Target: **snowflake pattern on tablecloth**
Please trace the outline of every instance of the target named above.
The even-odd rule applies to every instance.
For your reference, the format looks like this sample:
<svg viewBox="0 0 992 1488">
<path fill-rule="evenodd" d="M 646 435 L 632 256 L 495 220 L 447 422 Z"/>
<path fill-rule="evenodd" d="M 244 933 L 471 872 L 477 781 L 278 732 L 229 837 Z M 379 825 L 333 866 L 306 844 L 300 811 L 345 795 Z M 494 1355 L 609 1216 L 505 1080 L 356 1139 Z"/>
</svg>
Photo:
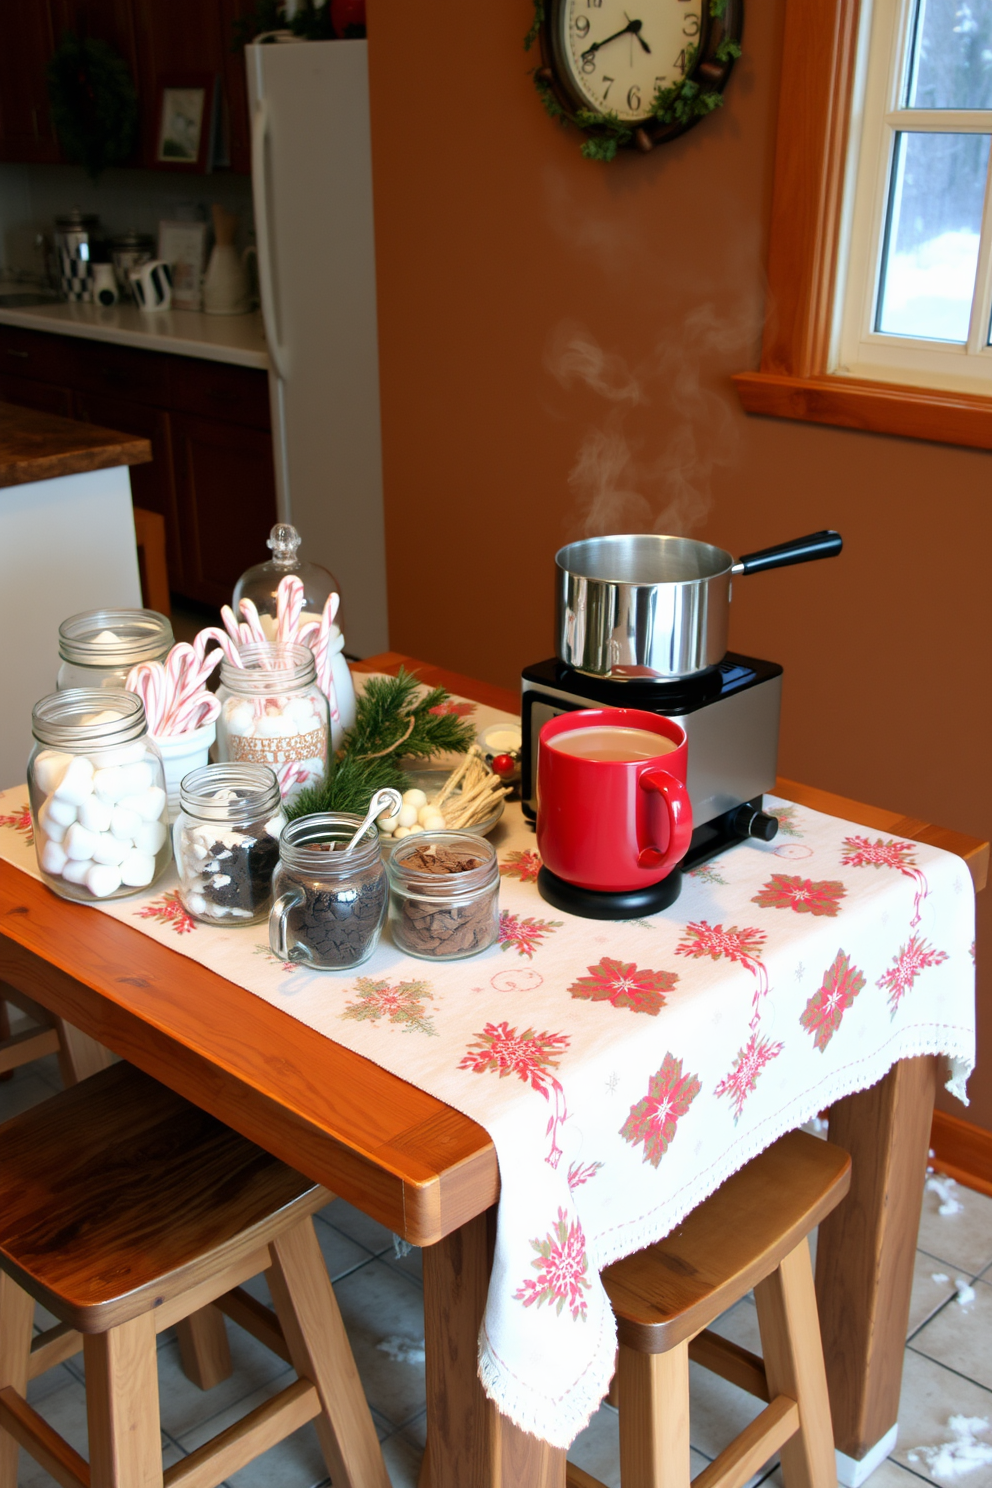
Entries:
<svg viewBox="0 0 992 1488">
<path fill-rule="evenodd" d="M 0 815 L 0 828 L 6 828 L 24 836 L 26 845 L 34 845 L 33 825 L 29 803 L 26 802 L 11 814 Z"/>
<path fill-rule="evenodd" d="M 782 807 L 765 807 L 766 814 L 775 818 L 779 824 L 779 832 L 786 836 L 797 838 L 802 838 L 805 834 L 799 830 L 796 824 L 796 814 L 799 808 L 795 804 Z"/>
<path fill-rule="evenodd" d="M 708 957 L 715 961 L 724 958 L 742 965 L 757 980 L 752 1002 L 751 1030 L 755 1029 L 760 1019 L 760 1003 L 769 990 L 767 971 L 760 959 L 767 935 L 759 928 L 730 926 L 725 929 L 722 924 L 712 926 L 705 920 L 688 924 L 674 953 L 700 959 Z"/>
<path fill-rule="evenodd" d="M 516 878 L 523 883 L 535 883 L 542 864 L 539 854 L 533 850 L 509 851 L 505 860 L 500 866 L 500 875 L 508 877 Z"/>
<path fill-rule="evenodd" d="M 915 854 L 916 843 L 878 837 L 873 843 L 866 837 L 857 835 L 844 839 L 841 861 L 844 866 L 861 867 L 866 866 L 891 868 L 914 880 L 916 887 L 914 898 L 914 917 L 910 922 L 911 928 L 919 924 L 921 906 L 929 891 L 927 879 L 917 865 Z"/>
<path fill-rule="evenodd" d="M 465 700 L 458 700 L 448 699 L 448 700 L 430 709 L 430 713 L 436 715 L 452 715 L 462 718 L 470 716 L 476 711 L 476 704 Z"/>
<path fill-rule="evenodd" d="M 267 943 L 256 943 L 254 947 L 254 954 L 263 956 L 268 961 L 281 969 L 284 973 L 290 973 L 301 969 L 300 963 L 284 961 L 273 952 Z"/>
<path fill-rule="evenodd" d="M 812 881 L 801 877 L 775 873 L 750 901 L 764 908 L 791 909 L 798 913 L 809 913 L 817 917 L 823 916 L 836 917 L 840 911 L 840 901 L 846 894 L 844 882 L 832 880 Z"/>
<path fill-rule="evenodd" d="M 530 1242 L 538 1257 L 531 1264 L 538 1272 L 538 1279 L 525 1279 L 513 1296 L 527 1307 L 547 1303 L 554 1307 L 558 1316 L 567 1306 L 574 1321 L 587 1321 L 587 1302 L 584 1294 L 591 1286 L 586 1275 L 588 1267 L 584 1235 L 578 1218 L 569 1223 L 567 1211 L 559 1207 L 556 1224 L 544 1239 L 535 1239 Z"/>
<path fill-rule="evenodd" d="M 840 1027 L 844 1013 L 867 983 L 865 976 L 857 967 L 851 964 L 847 954 L 840 948 L 834 960 L 825 973 L 820 988 L 809 1000 L 800 1018 L 801 1025 L 814 1036 L 814 1045 L 821 1053 L 825 1051 L 833 1035 Z"/>
<path fill-rule="evenodd" d="M 520 1033 L 503 1021 L 497 1024 L 487 1023 L 470 1046 L 457 1067 L 476 1073 L 496 1073 L 501 1079 L 514 1075 L 541 1095 L 552 1107 L 546 1131 L 551 1138 L 551 1146 L 545 1161 L 556 1169 L 562 1153 L 557 1141 L 559 1127 L 568 1118 L 564 1090 L 553 1073 L 570 1044 L 569 1036 L 561 1033 L 536 1032 L 531 1027 Z"/>
<path fill-rule="evenodd" d="M 753 1030 L 747 1044 L 738 1051 L 731 1070 L 715 1088 L 714 1093 L 717 1097 L 729 1095 L 734 1113 L 734 1124 L 738 1122 L 749 1094 L 755 1089 L 757 1080 L 765 1066 L 782 1052 L 783 1044 L 760 1036 Z"/>
<path fill-rule="evenodd" d="M 567 1177 L 568 1186 L 571 1192 L 590 1181 L 604 1165 L 602 1162 L 597 1161 L 584 1165 L 574 1161 L 569 1167 Z"/>
<path fill-rule="evenodd" d="M 132 912 L 138 917 L 154 920 L 164 925 L 168 925 L 178 934 L 186 934 L 196 929 L 196 922 L 187 912 L 182 904 L 177 890 L 172 890 L 165 893 L 141 908 Z"/>
<path fill-rule="evenodd" d="M 640 1144 L 644 1147 L 643 1160 L 657 1168 L 675 1137 L 678 1124 L 702 1088 L 700 1080 L 695 1074 L 683 1074 L 682 1061 L 666 1051 L 661 1068 L 650 1077 L 647 1095 L 631 1107 L 627 1118 L 620 1130 L 621 1137 L 633 1146 Z"/>
<path fill-rule="evenodd" d="M 889 993 L 888 1002 L 893 1018 L 903 997 L 912 988 L 916 979 L 923 970 L 940 964 L 948 959 L 948 954 L 929 945 L 922 936 L 914 934 L 895 956 L 891 967 L 887 969 L 879 979 L 876 985 Z"/>
<path fill-rule="evenodd" d="M 573 998 L 590 1000 L 594 1002 L 607 1001 L 614 1007 L 657 1016 L 666 1003 L 666 994 L 673 990 L 679 978 L 677 973 L 640 968 L 634 963 L 626 963 L 604 955 L 598 964 L 588 967 L 588 975 L 577 979 L 567 990 Z"/>
<path fill-rule="evenodd" d="M 708 884 L 714 884 L 726 886 L 727 881 L 713 863 L 707 863 L 688 871 L 687 876 Z"/>
<path fill-rule="evenodd" d="M 544 938 L 562 926 L 564 922 L 519 916 L 507 911 L 501 911 L 498 940 L 503 951 L 515 948 L 521 956 L 532 958 L 535 950 L 541 948 Z"/>
<path fill-rule="evenodd" d="M 404 1032 L 419 1032 L 429 1036 L 439 1037 L 432 1018 L 425 1010 L 425 1003 L 434 999 L 428 982 L 416 980 L 407 981 L 394 985 L 388 979 L 374 980 L 367 977 L 359 977 L 353 989 L 358 1001 L 349 1002 L 339 1016 L 343 1019 L 377 1022 L 384 1017 L 391 1024 L 401 1026 Z"/>
</svg>

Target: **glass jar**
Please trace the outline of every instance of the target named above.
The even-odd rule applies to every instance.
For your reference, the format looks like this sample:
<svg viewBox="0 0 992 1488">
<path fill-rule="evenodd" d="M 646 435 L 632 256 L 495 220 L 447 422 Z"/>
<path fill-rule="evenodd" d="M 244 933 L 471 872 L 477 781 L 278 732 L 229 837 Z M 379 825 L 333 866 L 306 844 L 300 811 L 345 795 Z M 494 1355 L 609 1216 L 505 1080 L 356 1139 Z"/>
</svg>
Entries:
<svg viewBox="0 0 992 1488">
<path fill-rule="evenodd" d="M 86 902 L 128 896 L 155 883 L 172 858 L 166 825 L 167 804 L 161 755 L 148 736 L 143 703 L 135 693 L 96 689 L 68 689 L 42 698 L 32 710 L 32 729 L 37 742 L 28 762 L 28 782 L 37 857 L 43 880 L 61 897 Z"/>
<path fill-rule="evenodd" d="M 327 699 L 317 686 L 314 655 L 306 646 L 278 643 L 251 643 L 238 647 L 242 665 L 237 667 L 226 660 L 221 664 L 221 683 L 217 694 L 222 706 L 217 722 L 217 754 L 220 762 L 247 762 L 267 765 L 275 772 L 284 803 L 290 804 L 304 788 L 321 784 L 326 779 L 328 759 L 329 713 Z"/>
<path fill-rule="evenodd" d="M 175 642 L 170 620 L 158 612 L 141 609 L 106 609 L 79 613 L 62 622 L 59 628 L 59 652 L 61 663 L 56 682 L 57 689 L 107 687 L 123 691 L 128 673 L 139 662 L 163 661 Z"/>
<path fill-rule="evenodd" d="M 267 917 L 272 904 L 272 876 L 279 857 L 278 838 L 285 824 L 276 777 L 268 766 L 248 764 L 212 764 L 186 773 L 180 785 L 180 813 L 173 827 L 173 850 L 178 871 L 180 900 L 191 917 L 211 923 L 253 924 Z"/>
<path fill-rule="evenodd" d="M 377 830 L 372 826 L 349 853 L 342 851 L 361 823 L 361 816 L 345 813 L 320 813 L 296 819 L 283 830 L 279 846 L 280 860 L 273 879 L 274 904 L 269 919 L 270 949 L 281 961 L 298 963 L 317 970 L 350 970 L 366 961 L 376 948 L 387 911 L 387 884 Z"/>
<path fill-rule="evenodd" d="M 390 886 L 389 926 L 395 946 L 408 954 L 430 960 L 453 960 L 477 954 L 497 942 L 499 930 L 499 872 L 496 851 L 486 839 L 463 831 L 424 831 L 402 841 L 393 849 L 388 866 Z"/>
<path fill-rule="evenodd" d="M 279 584 L 288 574 L 299 578 L 304 588 L 301 624 L 320 620 L 328 595 L 341 592 L 335 577 L 324 566 L 300 560 L 299 553 L 301 538 L 296 528 L 288 523 L 278 523 L 272 527 L 266 546 L 272 551 L 272 559 L 249 568 L 238 580 L 233 593 L 232 605 L 235 615 L 240 615 L 239 603 L 242 598 L 250 599 L 257 609 L 262 627 L 268 639 L 275 641 Z M 331 634 L 332 644 L 343 627 L 340 607 Z"/>
</svg>

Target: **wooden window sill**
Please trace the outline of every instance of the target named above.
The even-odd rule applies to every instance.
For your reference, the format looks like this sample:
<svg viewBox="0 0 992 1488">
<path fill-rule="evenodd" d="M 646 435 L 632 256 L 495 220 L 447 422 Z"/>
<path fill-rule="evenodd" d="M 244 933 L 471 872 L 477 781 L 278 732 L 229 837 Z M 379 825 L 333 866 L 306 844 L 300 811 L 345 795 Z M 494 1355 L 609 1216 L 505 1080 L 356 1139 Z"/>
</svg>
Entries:
<svg viewBox="0 0 992 1488">
<path fill-rule="evenodd" d="M 742 405 L 747 413 L 814 422 L 988 450 L 992 450 L 992 396 L 860 380 L 824 374 L 805 377 L 767 371 L 737 373 L 733 378 Z"/>
</svg>

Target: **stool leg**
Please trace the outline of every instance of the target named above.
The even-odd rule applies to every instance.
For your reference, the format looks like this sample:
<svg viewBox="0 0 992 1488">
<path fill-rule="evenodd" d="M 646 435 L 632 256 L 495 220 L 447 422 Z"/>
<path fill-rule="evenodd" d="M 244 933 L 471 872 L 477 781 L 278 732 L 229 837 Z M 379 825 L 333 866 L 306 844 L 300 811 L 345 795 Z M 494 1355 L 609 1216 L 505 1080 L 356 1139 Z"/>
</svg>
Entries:
<svg viewBox="0 0 992 1488">
<path fill-rule="evenodd" d="M 59 1063 L 63 1084 L 69 1087 L 110 1066 L 113 1061 L 111 1051 L 64 1019 L 56 1017 L 54 1021 L 59 1035 Z"/>
<path fill-rule="evenodd" d="M 314 1421 L 330 1476 L 336 1488 L 390 1488 L 390 1482 L 341 1316 L 311 1220 L 308 1218 L 270 1244 L 272 1263 L 267 1276 L 274 1304 L 297 1374 L 316 1384 L 324 1411 Z"/>
<path fill-rule="evenodd" d="M 183 1371 L 190 1380 L 203 1390 L 209 1389 L 232 1375 L 233 1367 L 224 1317 L 216 1307 L 208 1305 L 176 1324 L 176 1329 Z"/>
<path fill-rule="evenodd" d="M 0 1044 L 11 1035 L 8 1005 L 0 996 Z M 10 1069 L 0 1073 L 0 1082 L 8 1081 L 13 1078 L 14 1070 Z"/>
<path fill-rule="evenodd" d="M 683 1343 L 663 1354 L 642 1354 L 621 1344 L 619 1351 L 620 1459 L 622 1488 L 688 1488 L 690 1480 L 689 1399 L 688 1344 Z"/>
<path fill-rule="evenodd" d="M 808 1244 L 805 1239 L 781 1261 L 779 1268 L 754 1288 L 765 1368 L 771 1399 L 780 1393 L 798 1401 L 801 1430 L 781 1447 L 782 1472 L 787 1488 L 836 1488 L 837 1481 L 832 1426 L 816 1300 Z"/>
<path fill-rule="evenodd" d="M 91 1488 L 162 1488 L 163 1472 L 154 1316 L 151 1312 L 100 1335 L 85 1335 L 84 1346 Z"/>
<path fill-rule="evenodd" d="M 26 1395 L 34 1310 L 34 1302 L 31 1296 L 26 1292 L 4 1272 L 0 1272 L 0 1387 L 11 1387 L 22 1397 Z M 0 1488 L 17 1488 L 18 1442 L 0 1427 Z"/>
</svg>

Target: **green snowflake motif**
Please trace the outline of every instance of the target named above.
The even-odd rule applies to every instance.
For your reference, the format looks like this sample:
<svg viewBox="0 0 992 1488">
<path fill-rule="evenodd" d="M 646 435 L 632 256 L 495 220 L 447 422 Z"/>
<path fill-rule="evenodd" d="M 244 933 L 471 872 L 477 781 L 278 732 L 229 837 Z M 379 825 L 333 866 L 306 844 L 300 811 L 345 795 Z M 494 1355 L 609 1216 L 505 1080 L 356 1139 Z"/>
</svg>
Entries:
<svg viewBox="0 0 992 1488">
<path fill-rule="evenodd" d="M 727 881 L 713 864 L 707 863 L 690 871 L 687 876 L 694 878 L 702 882 L 710 884 L 726 885 Z"/>
<path fill-rule="evenodd" d="M 359 1000 L 349 1003 L 339 1017 L 346 1019 L 377 1022 L 384 1018 L 391 1024 L 401 1026 L 403 1032 L 419 1032 L 429 1036 L 439 1036 L 432 1018 L 425 1010 L 425 1002 L 434 1000 L 429 983 L 422 981 L 408 981 L 393 985 L 387 980 L 376 981 L 366 977 L 358 978 L 353 990 Z"/>
<path fill-rule="evenodd" d="M 795 838 L 801 838 L 805 836 L 804 832 L 799 829 L 796 823 L 796 814 L 799 809 L 795 804 L 782 807 L 767 808 L 767 814 L 775 818 L 779 824 L 779 830 L 782 835 Z"/>
</svg>

